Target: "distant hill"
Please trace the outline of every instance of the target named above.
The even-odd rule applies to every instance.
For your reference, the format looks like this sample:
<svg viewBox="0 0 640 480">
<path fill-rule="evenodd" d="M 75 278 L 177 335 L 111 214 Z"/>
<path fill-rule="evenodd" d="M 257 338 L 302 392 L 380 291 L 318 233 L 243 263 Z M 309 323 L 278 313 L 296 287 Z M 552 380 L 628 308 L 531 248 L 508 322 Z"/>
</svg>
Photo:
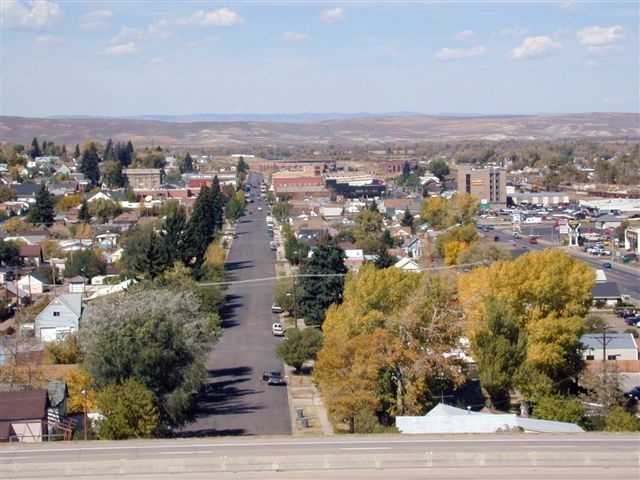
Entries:
<svg viewBox="0 0 640 480">
<path fill-rule="evenodd" d="M 407 115 L 298 122 L 254 121 L 211 121 L 179 122 L 106 118 L 30 118 L 6 116 L 0 117 L 0 136 L 3 143 L 30 143 L 33 137 L 52 140 L 57 143 L 76 144 L 91 139 L 105 140 L 110 137 L 116 140 L 131 140 L 136 146 L 159 145 L 174 147 L 227 147 L 249 145 L 299 145 L 320 146 L 332 144 L 345 145 L 381 144 L 389 142 L 402 143 L 426 141 L 483 140 L 549 140 L 572 139 L 640 139 L 640 114 L 628 113 L 586 113 L 561 115 L 445 116 Z"/>
</svg>

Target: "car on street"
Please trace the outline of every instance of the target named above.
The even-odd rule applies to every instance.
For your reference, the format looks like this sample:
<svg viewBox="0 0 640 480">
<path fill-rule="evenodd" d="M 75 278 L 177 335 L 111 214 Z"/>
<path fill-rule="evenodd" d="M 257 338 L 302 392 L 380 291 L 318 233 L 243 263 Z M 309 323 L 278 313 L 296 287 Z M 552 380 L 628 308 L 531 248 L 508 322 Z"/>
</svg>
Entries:
<svg viewBox="0 0 640 480">
<path fill-rule="evenodd" d="M 276 251 L 277 249 L 277 243 L 276 245 L 275 241 L 271 241 L 270 244 L 270 248 L 272 251 Z"/>
<path fill-rule="evenodd" d="M 263 210 L 262 206 L 258 206 L 258 209 L 257 207 L 258 211 L 262 211 Z"/>
<path fill-rule="evenodd" d="M 629 316 L 624 319 L 625 323 L 626 323 L 631 326 L 638 326 L 640 323 L 640 316 Z"/>
<path fill-rule="evenodd" d="M 273 303 L 271 309 L 273 314 L 279 314 L 283 312 L 283 309 L 275 303 Z"/>
<path fill-rule="evenodd" d="M 611 269 L 612 268 L 612 264 L 609 262 L 604 262 L 603 264 L 603 268 L 607 269 Z"/>
<path fill-rule="evenodd" d="M 500 241 L 500 237 L 498 236 L 494 236 L 493 238 L 494 242 L 496 242 Z"/>
<path fill-rule="evenodd" d="M 625 397 L 626 397 L 633 400 L 638 401 L 640 400 L 640 386 L 636 386 L 632 388 L 632 389 L 625 393 Z"/>
<path fill-rule="evenodd" d="M 262 377 L 263 381 L 266 381 L 268 385 L 286 385 L 286 381 L 282 374 L 282 372 L 278 371 L 264 371 Z"/>
<path fill-rule="evenodd" d="M 273 336 L 284 336 L 284 327 L 281 323 L 277 322 L 272 324 L 272 332 Z"/>
</svg>

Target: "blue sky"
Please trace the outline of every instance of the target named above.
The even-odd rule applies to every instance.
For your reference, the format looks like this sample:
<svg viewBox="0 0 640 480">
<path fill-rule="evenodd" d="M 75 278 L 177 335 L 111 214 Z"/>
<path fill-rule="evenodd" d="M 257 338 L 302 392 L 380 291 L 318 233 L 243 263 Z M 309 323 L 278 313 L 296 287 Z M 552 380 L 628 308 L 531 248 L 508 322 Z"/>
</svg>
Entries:
<svg viewBox="0 0 640 480">
<path fill-rule="evenodd" d="M 639 35 L 640 5 L 636 0 L 625 2 L 272 2 L 104 1 L 1 1 L 0 113 L 8 115 L 43 116 L 66 114 L 105 115 L 225 113 L 369 112 L 413 111 L 431 114 L 444 113 L 570 113 L 600 111 L 639 112 Z"/>
</svg>

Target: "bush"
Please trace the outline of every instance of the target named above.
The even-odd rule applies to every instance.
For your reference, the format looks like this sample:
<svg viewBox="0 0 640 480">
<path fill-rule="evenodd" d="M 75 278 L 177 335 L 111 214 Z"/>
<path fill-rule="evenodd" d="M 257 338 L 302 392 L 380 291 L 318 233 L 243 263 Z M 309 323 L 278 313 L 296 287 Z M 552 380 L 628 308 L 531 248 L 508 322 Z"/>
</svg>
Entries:
<svg viewBox="0 0 640 480">
<path fill-rule="evenodd" d="M 84 353 L 81 347 L 80 343 L 76 334 L 72 334 L 61 341 L 51 342 L 46 345 L 45 352 L 48 360 L 54 364 L 78 364 L 83 362 L 84 358 Z"/>
<path fill-rule="evenodd" d="M 625 431 L 630 432 L 640 431 L 640 423 L 635 415 L 632 414 L 625 411 L 623 407 L 618 406 L 613 408 L 611 412 L 604 419 L 604 431 L 621 432 Z"/>
<path fill-rule="evenodd" d="M 577 399 L 573 399 L 556 396 L 541 397 L 535 404 L 533 414 L 534 418 L 571 423 L 581 423 L 584 413 L 582 405 Z"/>
</svg>

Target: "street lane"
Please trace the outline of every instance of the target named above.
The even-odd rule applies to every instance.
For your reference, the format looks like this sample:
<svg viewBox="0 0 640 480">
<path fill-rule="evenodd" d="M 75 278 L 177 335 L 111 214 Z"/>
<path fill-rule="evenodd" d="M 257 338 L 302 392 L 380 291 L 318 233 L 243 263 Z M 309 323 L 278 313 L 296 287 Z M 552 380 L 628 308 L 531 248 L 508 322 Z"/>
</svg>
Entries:
<svg viewBox="0 0 640 480">
<path fill-rule="evenodd" d="M 207 390 L 199 396 L 196 421 L 178 432 L 178 436 L 244 435 L 291 435 L 291 424 L 286 387 L 270 386 L 263 382 L 261 376 L 264 370 L 283 370 L 283 363 L 275 356 L 275 347 L 279 340 L 271 335 L 272 313 L 272 281 L 244 284 L 232 284 L 226 292 L 226 305 L 222 313 L 224 330 L 223 335 L 210 354 L 206 364 L 209 374 Z M 265 212 L 256 208 L 263 203 L 247 204 L 247 210 L 254 210 L 253 214 L 248 214 L 239 220 L 236 233 L 227 261 L 227 269 L 232 281 L 274 277 L 276 256 L 269 248 L 270 239 L 267 234 Z M 249 182 L 256 183 L 262 179 L 261 175 L 251 174 Z"/>
</svg>

